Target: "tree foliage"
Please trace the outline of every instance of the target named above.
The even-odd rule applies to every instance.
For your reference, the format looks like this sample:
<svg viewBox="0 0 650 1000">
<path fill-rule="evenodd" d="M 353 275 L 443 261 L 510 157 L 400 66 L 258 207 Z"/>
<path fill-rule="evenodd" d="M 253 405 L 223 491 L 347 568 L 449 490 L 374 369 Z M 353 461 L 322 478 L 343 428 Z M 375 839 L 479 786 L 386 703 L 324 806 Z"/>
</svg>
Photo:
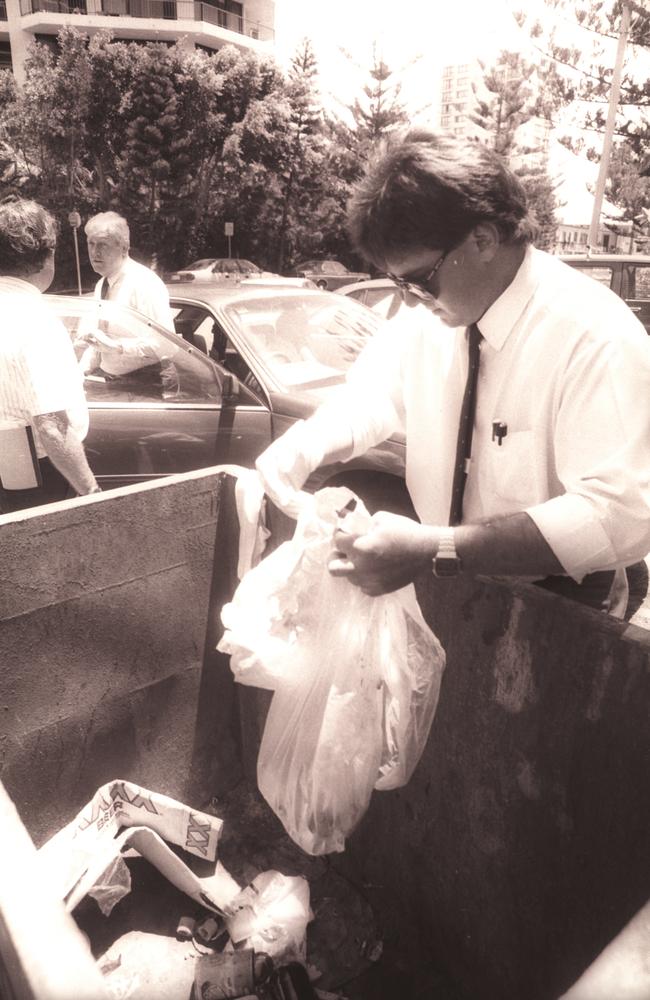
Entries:
<svg viewBox="0 0 650 1000">
<path fill-rule="evenodd" d="M 598 145 L 596 134 L 604 129 L 615 61 L 615 44 L 620 32 L 624 0 L 544 0 L 549 13 L 543 22 L 522 11 L 516 15 L 518 22 L 529 29 L 533 41 L 540 54 L 553 65 L 553 76 L 550 89 L 558 109 L 571 104 L 582 109 L 578 124 L 589 133 L 594 133 L 594 145 Z M 631 17 L 616 128 L 617 135 L 627 140 L 638 154 L 650 138 L 650 81 L 645 74 L 650 43 L 650 12 L 640 3 L 630 2 Z"/>
</svg>

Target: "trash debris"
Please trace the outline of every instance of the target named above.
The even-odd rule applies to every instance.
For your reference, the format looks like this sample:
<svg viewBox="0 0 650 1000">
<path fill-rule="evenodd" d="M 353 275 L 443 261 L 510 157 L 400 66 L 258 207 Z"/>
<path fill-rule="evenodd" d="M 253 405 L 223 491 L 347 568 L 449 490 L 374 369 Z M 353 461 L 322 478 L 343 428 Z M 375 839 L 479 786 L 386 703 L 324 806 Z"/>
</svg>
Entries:
<svg viewBox="0 0 650 1000">
<path fill-rule="evenodd" d="M 181 941 L 186 940 L 190 940 L 194 935 L 196 924 L 196 920 L 192 917 L 186 916 L 182 916 L 179 920 L 176 931 L 176 938 Z"/>
<path fill-rule="evenodd" d="M 317 1000 L 317 995 L 310 981 L 307 971 L 303 965 L 295 961 L 274 971 L 269 981 L 269 987 L 273 1000 Z"/>
<path fill-rule="evenodd" d="M 195 930 L 193 935 L 200 944 L 213 947 L 218 942 L 225 943 L 228 934 L 228 930 L 222 917 L 208 916 L 203 920 L 196 924 Z"/>
<path fill-rule="evenodd" d="M 194 984 L 194 996 L 199 1000 L 226 1000 L 226 998 L 238 998 L 247 995 L 268 981 L 274 967 L 272 958 L 267 954 L 248 949 L 237 951 L 225 952 L 212 955 L 201 955 L 196 961 Z"/>
<path fill-rule="evenodd" d="M 309 903 L 309 883 L 301 876 L 286 876 L 277 871 L 268 871 L 260 874 L 231 901 L 226 910 L 225 922 L 233 944 L 266 952 L 277 962 L 304 961 L 306 954 L 306 926 L 313 917 Z"/>
<path fill-rule="evenodd" d="M 199 812 L 172 799 L 125 781 L 115 780 L 99 788 L 90 803 L 67 825 L 40 848 L 37 857 L 42 877 L 48 880 L 70 912 L 86 894 L 93 892 L 110 911 L 110 895 L 124 895 L 122 865 L 114 863 L 126 850 L 133 849 L 146 858 L 174 885 L 204 907 L 219 912 L 241 888 L 218 861 L 213 875 L 200 879 L 164 841 L 168 841 L 205 860 L 214 861 L 222 823 L 219 818 Z M 104 874 L 112 870 L 120 889 L 106 882 Z"/>
</svg>

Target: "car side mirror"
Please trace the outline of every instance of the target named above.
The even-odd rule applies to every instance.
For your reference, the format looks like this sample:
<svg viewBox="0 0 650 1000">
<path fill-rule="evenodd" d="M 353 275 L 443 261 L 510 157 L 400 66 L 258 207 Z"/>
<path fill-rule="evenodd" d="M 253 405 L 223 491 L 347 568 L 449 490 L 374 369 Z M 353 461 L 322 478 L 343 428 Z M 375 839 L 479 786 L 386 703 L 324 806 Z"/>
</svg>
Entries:
<svg viewBox="0 0 650 1000">
<path fill-rule="evenodd" d="M 222 383 L 222 392 L 224 400 L 236 400 L 240 394 L 240 388 L 238 379 L 230 373 L 224 375 Z"/>
<path fill-rule="evenodd" d="M 195 333 L 193 336 L 193 342 L 195 347 L 203 353 L 207 355 L 209 354 L 206 338 L 202 334 Z"/>
</svg>

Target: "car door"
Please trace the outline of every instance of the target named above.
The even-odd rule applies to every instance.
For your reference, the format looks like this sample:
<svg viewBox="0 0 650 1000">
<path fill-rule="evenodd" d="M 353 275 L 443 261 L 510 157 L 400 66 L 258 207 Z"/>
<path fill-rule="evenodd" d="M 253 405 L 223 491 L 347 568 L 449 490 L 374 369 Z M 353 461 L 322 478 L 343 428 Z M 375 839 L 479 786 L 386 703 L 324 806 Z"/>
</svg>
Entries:
<svg viewBox="0 0 650 1000">
<path fill-rule="evenodd" d="M 89 462 L 101 486 L 108 488 L 206 467 L 225 462 L 252 465 L 256 454 L 270 442 L 270 416 L 263 408 L 256 404 L 252 440 L 234 432 L 234 415 L 238 406 L 250 393 L 239 381 L 177 335 L 166 332 L 138 314 L 110 303 L 85 300 L 88 306 L 83 315 L 72 309 L 72 316 L 59 313 L 70 332 L 78 355 L 84 350 L 87 334 L 97 322 L 98 306 L 110 336 L 120 345 L 145 344 L 149 355 L 152 351 L 160 361 L 111 378 L 100 365 L 89 371 L 83 381 L 91 422 L 85 444 Z"/>
<path fill-rule="evenodd" d="M 650 333 L 650 264 L 625 261 L 622 265 L 622 283 L 621 294 L 630 308 L 644 325 L 646 332 Z"/>
</svg>

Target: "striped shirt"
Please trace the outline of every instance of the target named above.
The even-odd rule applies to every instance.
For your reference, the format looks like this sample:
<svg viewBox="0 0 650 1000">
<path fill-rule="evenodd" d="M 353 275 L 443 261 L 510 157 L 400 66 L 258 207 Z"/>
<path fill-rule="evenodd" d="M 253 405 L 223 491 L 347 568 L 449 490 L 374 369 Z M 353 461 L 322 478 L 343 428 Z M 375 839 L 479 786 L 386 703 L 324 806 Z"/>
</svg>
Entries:
<svg viewBox="0 0 650 1000">
<path fill-rule="evenodd" d="M 68 333 L 62 323 L 51 313 L 36 287 L 23 279 L 5 276 L 0 278 L 0 426 L 15 427 L 33 425 L 34 416 L 53 412 L 66 411 L 71 425 L 82 441 L 88 430 L 88 411 L 83 389 L 83 380 Z M 34 430 L 38 458 L 46 454 Z"/>
</svg>

